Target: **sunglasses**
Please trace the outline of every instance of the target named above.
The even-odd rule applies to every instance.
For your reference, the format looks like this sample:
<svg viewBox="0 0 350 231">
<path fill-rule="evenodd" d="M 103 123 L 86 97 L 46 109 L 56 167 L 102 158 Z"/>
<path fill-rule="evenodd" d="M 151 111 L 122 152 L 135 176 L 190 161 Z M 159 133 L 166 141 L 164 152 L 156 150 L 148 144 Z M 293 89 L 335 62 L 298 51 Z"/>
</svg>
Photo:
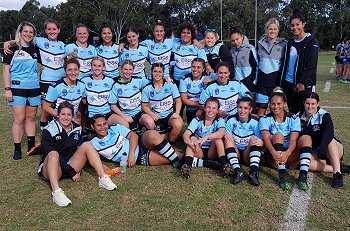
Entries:
<svg viewBox="0 0 350 231">
<path fill-rule="evenodd" d="M 214 28 L 208 28 L 207 27 L 206 32 L 216 32 L 216 29 Z"/>
</svg>

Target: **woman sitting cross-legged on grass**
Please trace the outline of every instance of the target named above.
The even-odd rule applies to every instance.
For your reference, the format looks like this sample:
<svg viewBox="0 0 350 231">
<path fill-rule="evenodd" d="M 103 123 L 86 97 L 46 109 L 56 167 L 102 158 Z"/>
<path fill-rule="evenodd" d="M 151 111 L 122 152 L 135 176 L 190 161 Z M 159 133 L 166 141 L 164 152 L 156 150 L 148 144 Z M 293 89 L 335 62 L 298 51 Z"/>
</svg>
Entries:
<svg viewBox="0 0 350 231">
<path fill-rule="evenodd" d="M 341 173 L 349 173 L 350 166 L 342 164 L 341 161 L 344 151 L 341 143 L 334 138 L 334 126 L 330 114 L 319 106 L 319 97 L 317 93 L 312 92 L 305 96 L 304 103 L 304 110 L 296 114 L 300 117 L 302 132 L 297 144 L 297 150 L 301 156 L 309 155 L 309 153 L 312 153 L 310 167 L 310 171 L 325 172 L 333 172 L 332 188 L 343 188 L 343 177 Z M 303 159 L 301 158 L 300 165 L 303 165 Z"/>
<path fill-rule="evenodd" d="M 90 164 L 96 171 L 99 177 L 99 186 L 108 190 L 115 190 L 117 187 L 111 180 L 109 176 L 104 173 L 103 166 L 99 156 L 90 142 L 84 142 L 78 147 L 80 141 L 82 128 L 79 125 L 72 121 L 74 110 L 73 105 L 66 101 L 64 101 L 58 105 L 57 113 L 58 111 L 57 119 L 52 120 L 44 129 L 42 133 L 42 139 L 41 146 L 43 153 L 42 159 L 38 169 L 38 174 L 46 181 L 50 183 L 52 190 L 52 197 L 54 202 L 61 207 L 67 206 L 72 203 L 66 196 L 63 191 L 59 186 L 59 179 L 71 178 L 74 181 L 79 181 L 81 177 L 80 173 L 86 162 L 88 160 Z"/>
<path fill-rule="evenodd" d="M 200 167 L 202 166 L 215 168 L 219 168 L 219 164 L 209 160 L 214 160 L 218 157 L 225 175 L 229 176 L 232 171 L 231 167 L 225 154 L 224 146 L 222 138 L 225 133 L 225 121 L 218 116 L 219 104 L 218 98 L 209 97 L 206 101 L 204 107 L 204 112 L 199 116 L 193 119 L 190 123 L 187 130 L 183 133 L 183 139 L 186 145 L 187 144 L 185 161 L 181 168 L 182 175 L 186 178 L 190 178 L 192 167 Z"/>
<path fill-rule="evenodd" d="M 286 112 L 285 109 L 287 102 L 285 94 L 279 89 L 275 89 L 270 98 L 270 112 L 271 113 L 259 119 L 259 128 L 267 151 L 265 154 L 267 163 L 272 167 L 278 169 L 279 177 L 279 186 L 285 190 L 289 190 L 292 188 L 287 176 L 286 168 L 294 169 L 298 167 L 299 161 L 299 155 L 293 152 L 296 147 L 297 139 L 301 130 L 300 121 L 299 117 L 291 113 Z M 302 190 L 307 190 L 307 182 L 306 182 L 309 165 L 311 157 L 311 153 L 308 153 L 302 156 L 303 165 L 301 163 L 299 177 L 297 183 L 298 187 Z"/>
<path fill-rule="evenodd" d="M 97 135 L 91 141 L 94 147 L 101 156 L 113 162 L 120 162 L 122 154 L 126 153 L 128 157 L 128 167 L 133 167 L 137 164 L 142 165 L 162 165 L 179 162 L 180 158 L 170 144 L 155 130 L 149 130 L 143 133 L 143 135 L 139 138 L 137 134 L 120 124 L 109 126 L 105 116 L 97 114 L 92 119 L 91 125 Z M 108 173 L 110 169 L 104 165 L 105 172 Z"/>
<path fill-rule="evenodd" d="M 260 137 L 261 137 L 257 118 L 251 115 L 253 108 L 252 98 L 247 97 L 243 97 L 237 101 L 237 114 L 229 117 L 226 123 L 225 150 L 227 157 L 234 171 L 234 173 L 231 178 L 231 183 L 237 184 L 244 179 L 244 175 L 240 167 L 239 162 L 250 165 L 250 171 L 248 177 L 249 182 L 253 185 L 257 186 L 260 185 L 259 177 L 258 173 L 261 154 L 260 152 L 263 145 L 263 142 Z"/>
</svg>

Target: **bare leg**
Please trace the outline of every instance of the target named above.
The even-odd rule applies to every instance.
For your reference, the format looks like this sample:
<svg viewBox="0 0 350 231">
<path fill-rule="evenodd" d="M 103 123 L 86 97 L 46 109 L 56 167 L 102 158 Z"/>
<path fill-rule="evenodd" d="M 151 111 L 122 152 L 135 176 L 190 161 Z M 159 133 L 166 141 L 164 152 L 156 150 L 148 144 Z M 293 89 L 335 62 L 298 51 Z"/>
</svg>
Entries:
<svg viewBox="0 0 350 231">
<path fill-rule="evenodd" d="M 172 129 L 170 133 L 169 134 L 169 141 L 174 143 L 180 134 L 182 130 L 183 126 L 183 121 L 181 117 L 180 117 L 176 119 L 174 118 L 170 118 L 168 122 L 169 125 Z"/>
<path fill-rule="evenodd" d="M 14 143 L 19 143 L 22 141 L 23 133 L 23 128 L 25 117 L 25 108 L 27 107 L 19 106 L 12 106 L 13 116 L 14 114 L 14 119 L 12 129 L 12 134 Z"/>
<path fill-rule="evenodd" d="M 113 125 L 120 124 L 128 128 L 130 127 L 128 122 L 123 118 L 120 116 L 116 114 L 112 114 L 108 119 L 108 123 L 109 125 Z"/>
<path fill-rule="evenodd" d="M 25 119 L 26 135 L 29 136 L 35 136 L 36 132 L 36 121 L 37 107 L 26 106 L 25 117 L 26 117 Z"/>
<path fill-rule="evenodd" d="M 140 119 L 139 122 L 140 125 L 145 127 L 149 130 L 153 130 L 155 127 L 155 123 L 153 119 L 147 114 L 143 114 Z"/>
<path fill-rule="evenodd" d="M 60 168 L 59 153 L 56 151 L 51 151 L 47 156 L 44 162 L 44 164 L 42 170 L 42 174 L 46 179 L 50 181 L 50 186 L 51 184 L 52 191 L 54 191 L 59 188 L 59 183 L 58 185 L 59 180 L 62 175 L 61 166 Z"/>
</svg>

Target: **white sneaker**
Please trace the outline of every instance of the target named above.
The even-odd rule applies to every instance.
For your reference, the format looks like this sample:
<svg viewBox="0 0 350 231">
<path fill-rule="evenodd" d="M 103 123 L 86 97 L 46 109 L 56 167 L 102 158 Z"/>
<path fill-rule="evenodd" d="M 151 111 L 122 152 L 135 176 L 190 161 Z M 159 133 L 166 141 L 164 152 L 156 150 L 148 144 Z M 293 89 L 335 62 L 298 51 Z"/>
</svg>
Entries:
<svg viewBox="0 0 350 231">
<path fill-rule="evenodd" d="M 117 187 L 112 181 L 108 175 L 104 175 L 103 177 L 99 177 L 99 186 L 108 190 L 113 190 L 117 188 Z"/>
<path fill-rule="evenodd" d="M 52 196 L 53 200 L 58 206 L 62 207 L 69 206 L 67 205 L 72 204 L 71 200 L 67 198 L 65 194 L 64 195 L 64 191 L 60 188 L 56 189 L 56 190 L 52 192 Z"/>
</svg>

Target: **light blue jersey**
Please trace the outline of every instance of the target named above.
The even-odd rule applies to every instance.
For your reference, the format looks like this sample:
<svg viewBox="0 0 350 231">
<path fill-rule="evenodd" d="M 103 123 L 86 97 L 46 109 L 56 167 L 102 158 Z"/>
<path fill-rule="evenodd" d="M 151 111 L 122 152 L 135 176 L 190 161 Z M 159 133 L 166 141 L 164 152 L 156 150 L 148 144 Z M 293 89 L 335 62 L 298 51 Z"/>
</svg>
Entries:
<svg viewBox="0 0 350 231">
<path fill-rule="evenodd" d="M 254 136 L 261 138 L 258 119 L 255 117 L 249 116 L 248 122 L 247 120 L 243 122 L 239 120 L 238 114 L 229 117 L 226 123 L 226 134 L 230 134 L 234 136 L 234 141 L 237 148 L 241 150 L 245 150 L 247 147 L 251 137 Z"/>
<path fill-rule="evenodd" d="M 4 55 L 3 63 L 10 65 L 10 87 L 13 89 L 38 89 L 39 87 L 38 71 L 37 68 L 38 64 L 38 60 L 40 57 L 38 51 L 33 44 L 29 46 L 23 46 L 20 51 L 15 47 L 11 49 L 13 52 L 12 54 Z"/>
<path fill-rule="evenodd" d="M 205 51 L 201 49 L 196 48 L 193 44 L 186 46 L 181 44 L 181 41 L 177 42 L 176 42 L 175 46 L 174 46 L 172 51 L 174 59 L 174 79 L 178 81 L 185 75 L 191 73 L 191 68 L 192 62 L 194 58 L 202 58 L 206 63 L 207 61 L 207 57 Z"/>
<path fill-rule="evenodd" d="M 221 128 L 225 128 L 225 122 L 223 119 L 219 118 L 220 119 L 215 119 L 211 125 L 209 127 L 205 126 L 204 122 L 206 121 L 202 120 L 201 120 L 197 117 L 190 122 L 190 123 L 188 127 L 188 130 L 198 138 L 202 138 L 205 136 L 212 134 L 216 132 Z M 202 144 L 202 148 L 207 149 L 209 149 L 212 143 L 212 140 L 207 140 Z"/>
<path fill-rule="evenodd" d="M 88 117 L 91 118 L 95 115 L 98 114 L 107 114 L 112 111 L 111 110 L 109 103 L 108 105 L 110 90 L 111 90 L 114 83 L 114 80 L 111 78 L 106 76 L 102 79 L 101 80 L 97 80 L 93 79 L 90 75 L 90 77 L 85 77 L 80 80 L 85 84 L 85 91 L 84 95 L 86 96 L 86 99 L 88 107 Z"/>
<path fill-rule="evenodd" d="M 114 162 L 121 162 L 121 157 L 123 153 L 127 153 L 129 156 L 130 148 L 130 140 L 127 138 L 131 131 L 127 128 L 121 125 L 117 124 L 109 127 L 107 136 L 101 139 L 96 136 L 91 141 L 96 151 L 102 156 Z M 135 159 L 137 159 L 139 152 L 139 148 L 137 145 L 135 152 Z"/>
<path fill-rule="evenodd" d="M 104 72 L 104 75 L 114 79 L 118 77 L 119 75 L 119 68 L 118 70 L 119 64 L 119 54 L 118 50 L 119 46 L 118 44 L 114 44 L 111 46 L 110 47 L 101 45 L 96 48 L 97 54 L 98 56 L 103 58 L 104 60 L 105 65 L 106 69 Z"/>
<path fill-rule="evenodd" d="M 273 114 L 269 114 L 259 119 L 259 128 L 260 132 L 265 130 L 270 132 L 271 136 L 277 133 L 280 133 L 284 135 L 285 139 L 283 144 L 284 148 L 288 148 L 289 144 L 290 136 L 291 132 L 299 132 L 301 131 L 301 127 L 300 118 L 292 113 L 288 113 L 284 112 L 286 113 L 283 123 L 278 123 L 274 118 Z"/>
<path fill-rule="evenodd" d="M 76 85 L 77 86 L 73 87 L 68 86 L 64 80 L 65 79 L 60 79 L 62 80 L 57 81 L 55 85 L 49 87 L 48 91 L 44 100 L 50 103 L 55 104 L 56 111 L 60 103 L 64 101 L 68 101 L 70 103 L 74 106 L 74 118 L 76 118 L 76 115 L 81 99 L 86 97 L 85 92 L 85 86 L 83 82 L 77 81 Z"/>
<path fill-rule="evenodd" d="M 44 83 L 51 83 L 59 80 L 65 76 L 64 66 L 65 48 L 65 44 L 60 41 L 50 41 L 49 39 L 40 37 L 36 37 L 35 44 L 38 48 L 40 53 L 41 59 L 41 63 L 43 67 L 40 77 L 40 81 Z"/>
<path fill-rule="evenodd" d="M 161 89 L 156 89 L 153 84 L 149 84 L 143 89 L 142 93 L 142 97 L 141 99 L 142 103 L 149 103 L 152 111 L 153 112 L 159 115 L 161 119 L 166 118 L 169 114 L 173 112 L 174 100 L 180 97 L 180 95 L 177 87 L 175 84 L 171 83 L 164 82 L 164 83 Z"/>
<path fill-rule="evenodd" d="M 148 56 L 148 50 L 146 46 L 139 44 L 138 48 L 135 50 L 129 50 L 126 46 L 123 52 L 120 56 L 120 58 L 119 60 L 121 64 L 124 60 L 129 60 L 133 62 L 134 66 L 133 76 L 135 77 L 142 78 L 146 78 L 145 71 L 145 63 L 146 59 Z"/>
<path fill-rule="evenodd" d="M 191 73 L 187 75 L 186 75 L 180 80 L 179 89 L 180 94 L 182 93 L 186 93 L 188 99 L 195 102 L 199 102 L 200 95 L 201 93 L 204 89 L 203 80 L 207 78 L 212 78 L 209 76 L 202 76 L 199 80 L 195 81 L 194 81 Z M 195 111 L 199 108 L 191 106 L 186 106 L 186 110 L 191 111 Z"/>
<path fill-rule="evenodd" d="M 65 49 L 67 54 L 75 53 L 77 55 L 79 63 L 80 63 L 80 72 L 78 78 L 79 79 L 80 79 L 87 76 L 91 76 L 92 72 L 91 71 L 91 62 L 94 57 L 97 56 L 96 48 L 94 46 L 90 45 L 86 48 L 79 47 L 76 43 L 72 43 L 67 45 Z"/>
<path fill-rule="evenodd" d="M 133 117 L 141 111 L 141 92 L 145 85 L 148 84 L 148 80 L 144 79 L 132 78 L 130 82 L 124 83 L 117 80 L 114 84 L 110 93 L 109 102 L 110 105 L 117 105 L 120 110 L 125 114 L 131 117 Z"/>
<path fill-rule="evenodd" d="M 199 100 L 199 104 L 204 105 L 206 101 L 209 97 L 213 97 L 218 99 L 220 103 L 220 105 L 219 109 L 225 112 L 230 115 L 233 115 L 237 113 L 237 100 L 243 97 L 244 96 L 249 96 L 245 93 L 249 92 L 249 91 L 246 86 L 238 81 L 234 80 L 230 80 L 230 81 L 223 85 L 218 83 L 217 81 L 210 84 L 209 84 L 205 90 L 201 92 L 200 98 Z"/>
<path fill-rule="evenodd" d="M 169 68 L 171 53 L 172 50 L 175 44 L 179 39 L 175 38 L 173 39 L 166 39 L 161 43 L 157 43 L 153 40 L 148 39 L 141 42 L 140 44 L 146 46 L 148 49 L 148 59 L 151 65 L 150 64 L 148 79 L 152 80 L 151 68 L 153 63 L 160 63 L 164 64 L 164 78 L 169 77 L 170 77 Z"/>
</svg>

